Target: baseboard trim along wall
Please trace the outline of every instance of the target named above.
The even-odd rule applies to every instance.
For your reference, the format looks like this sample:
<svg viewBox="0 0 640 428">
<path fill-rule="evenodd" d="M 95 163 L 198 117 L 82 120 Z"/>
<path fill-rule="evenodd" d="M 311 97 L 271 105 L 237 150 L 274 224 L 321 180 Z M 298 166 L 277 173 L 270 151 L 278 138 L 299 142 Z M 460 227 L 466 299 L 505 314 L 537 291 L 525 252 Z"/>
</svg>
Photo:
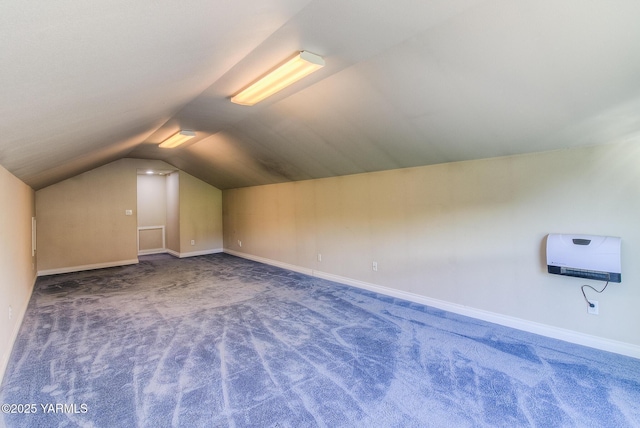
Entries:
<svg viewBox="0 0 640 428">
<path fill-rule="evenodd" d="M 317 276 L 314 270 L 293 265 L 285 263 L 270 259 L 264 258 L 257 256 L 228 249 L 224 249 L 225 253 L 250 260 L 256 261 L 262 263 L 301 273 L 312 276 Z"/>
<path fill-rule="evenodd" d="M 522 319 L 461 305 L 391 288 L 311 269 L 301 267 L 232 250 L 224 249 L 225 253 L 247 259 L 343 284 L 352 286 L 385 295 L 402 299 L 458 314 L 520 330 L 576 344 L 632 357 L 640 359 L 640 346 L 599 337 Z"/>
<path fill-rule="evenodd" d="M 89 270 L 123 266 L 140 263 L 137 258 L 135 259 L 125 260 L 110 262 L 85 265 L 60 268 L 44 270 L 39 270 L 36 276 L 43 276 L 67 273 Z M 213 249 L 182 253 L 167 249 L 157 250 L 151 250 L 147 252 L 140 253 L 139 255 L 146 255 L 164 253 L 168 253 L 176 257 L 182 258 L 219 253 L 225 251 L 221 248 Z"/>
<path fill-rule="evenodd" d="M 113 267 L 123 266 L 127 265 L 136 264 L 140 262 L 137 258 L 135 259 L 124 260 L 111 262 L 68 267 L 45 270 L 39 270 L 37 276 L 43 276 L 75 272 L 87 270 L 99 269 Z"/>
<path fill-rule="evenodd" d="M 138 251 L 138 256 L 145 255 L 149 255 L 166 253 L 169 251 L 168 250 L 164 248 L 160 248 L 158 249 L 154 249 L 144 250 Z"/>
<path fill-rule="evenodd" d="M 216 249 L 204 250 L 198 251 L 182 253 L 171 250 L 166 250 L 165 252 L 179 258 L 182 258 L 198 256 L 212 254 L 221 253 L 225 251 L 221 248 Z"/>
<path fill-rule="evenodd" d="M 0 384 L 1 384 L 9 362 L 10 357 L 25 315 L 32 293 L 32 291 L 27 294 L 26 298 L 19 307 L 13 309 L 13 313 L 16 317 L 11 333 L 10 339 L 5 354 L 1 356 L 0 363 Z M 32 283 L 31 290 L 34 288 L 37 276 L 35 276 Z"/>
</svg>

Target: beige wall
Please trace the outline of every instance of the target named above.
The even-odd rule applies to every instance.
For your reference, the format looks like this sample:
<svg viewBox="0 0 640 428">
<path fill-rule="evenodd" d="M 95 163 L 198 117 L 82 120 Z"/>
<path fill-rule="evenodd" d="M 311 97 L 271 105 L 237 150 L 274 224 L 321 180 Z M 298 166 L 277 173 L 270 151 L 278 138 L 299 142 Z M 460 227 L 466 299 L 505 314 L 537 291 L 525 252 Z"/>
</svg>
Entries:
<svg viewBox="0 0 640 428">
<path fill-rule="evenodd" d="M 136 196 L 137 176 L 135 162 L 129 159 L 123 159 L 93 170 L 40 190 L 36 191 L 36 208 L 38 223 L 38 272 L 50 273 L 57 269 L 123 263 L 137 261 L 137 243 Z M 125 215 L 126 210 L 131 210 L 133 215 Z"/>
<path fill-rule="evenodd" d="M 138 231 L 138 245 L 139 253 L 148 252 L 163 252 L 166 244 L 166 236 L 163 242 L 163 234 L 166 235 L 167 199 L 167 180 L 165 175 L 149 175 L 145 173 L 137 175 L 137 223 L 138 227 L 159 227 L 154 229 L 143 229 Z"/>
<path fill-rule="evenodd" d="M 167 221 L 166 240 L 166 248 L 175 253 L 180 253 L 180 209 L 179 205 L 180 201 L 179 194 L 179 172 L 175 172 L 166 177 L 166 187 L 167 193 L 166 198 L 167 204 L 166 217 Z"/>
<path fill-rule="evenodd" d="M 174 169 L 169 165 L 160 161 L 132 159 L 122 159 L 35 192 L 39 231 L 38 236 L 38 270 L 40 274 L 50 274 L 88 268 L 133 263 L 137 262 L 137 217 L 138 169 Z M 145 213 L 140 220 L 146 223 L 167 220 L 167 248 L 183 257 L 222 250 L 222 224 L 221 191 L 181 171 L 169 175 L 166 182 L 164 202 L 166 206 L 162 213 Z M 132 210 L 132 216 L 125 215 L 126 210 Z M 158 210 L 158 200 L 151 202 Z M 148 200 L 143 193 L 142 200 Z M 193 238 L 195 245 L 189 245 Z"/>
<path fill-rule="evenodd" d="M 596 148 L 576 149 L 502 158 L 454 163 L 350 176 L 229 190 L 223 193 L 225 249 L 246 255 L 387 288 L 513 319 L 639 346 L 640 313 L 634 303 L 640 301 L 640 264 L 634 262 L 640 253 L 640 145 L 621 144 Z M 547 274 L 544 247 L 547 233 L 580 233 L 619 236 L 623 239 L 623 283 L 610 285 L 604 293 L 590 296 L 600 304 L 600 316 L 588 315 L 580 290 L 583 280 Z M 378 262 L 378 272 L 372 270 L 372 261 Z M 605 283 L 585 281 L 599 287 Z"/>
<path fill-rule="evenodd" d="M 35 215 L 34 201 L 35 197 L 32 189 L 0 166 L 0 205 L 2 211 L 0 217 L 0 320 L 0 382 L 10 355 L 11 349 L 30 298 L 36 274 L 35 259 L 32 255 L 32 219 Z"/>
<path fill-rule="evenodd" d="M 179 214 L 180 234 L 179 238 L 181 255 L 222 250 L 222 192 L 218 189 L 186 173 L 179 171 Z M 193 239 L 195 245 L 190 245 Z"/>
<path fill-rule="evenodd" d="M 166 225 L 167 199 L 166 176 L 154 175 L 145 175 L 137 175 L 137 213 L 138 227 L 155 226 Z"/>
</svg>

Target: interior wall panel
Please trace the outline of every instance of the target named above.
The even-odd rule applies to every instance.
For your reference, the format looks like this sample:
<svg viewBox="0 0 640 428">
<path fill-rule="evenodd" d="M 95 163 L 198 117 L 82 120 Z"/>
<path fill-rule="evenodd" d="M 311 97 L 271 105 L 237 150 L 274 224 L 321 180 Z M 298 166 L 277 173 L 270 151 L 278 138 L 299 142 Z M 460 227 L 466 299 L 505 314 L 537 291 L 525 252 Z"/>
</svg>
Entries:
<svg viewBox="0 0 640 428">
<path fill-rule="evenodd" d="M 368 283 L 522 320 L 636 345 L 640 342 L 635 326 L 640 325 L 640 314 L 630 302 L 640 301 L 640 265 L 634 262 L 640 240 L 637 215 L 640 211 L 640 145 L 635 142 L 454 163 L 224 191 L 224 229 L 226 249 L 348 279 Z M 600 302 L 600 316 L 589 315 L 579 288 L 585 280 L 551 275 L 546 272 L 544 243 L 547 233 L 582 233 L 622 237 L 623 283 L 610 285 L 606 292 L 592 297 Z M 276 231 L 280 241 L 294 246 L 300 254 L 295 263 L 279 245 L 270 245 Z M 279 226 L 273 218 L 280 206 L 292 207 L 283 218 L 296 224 L 296 228 Z M 244 239 L 242 248 L 237 245 L 237 237 Z M 371 269 L 374 261 L 378 263 L 378 272 Z M 605 284 L 591 281 L 597 289 Z"/>
<path fill-rule="evenodd" d="M 66 267 L 99 265 L 98 264 L 137 260 L 137 173 L 135 163 L 129 159 L 123 159 L 79 175 L 75 177 L 37 191 L 36 202 L 39 231 L 38 236 L 39 260 L 38 271 L 43 272 Z"/>
<path fill-rule="evenodd" d="M 0 217 L 0 317 L 3 321 L 0 325 L 0 382 L 3 376 L 9 358 L 13 343 L 18 332 L 23 315 L 26 310 L 35 280 L 36 274 L 36 259 L 32 246 L 32 219 L 35 215 L 35 193 L 31 188 L 0 166 L 0 206 L 2 210 Z"/>
<path fill-rule="evenodd" d="M 180 231 L 179 238 L 181 254 L 213 251 L 222 249 L 222 192 L 218 189 L 188 174 L 181 171 L 179 175 L 179 217 Z"/>
</svg>

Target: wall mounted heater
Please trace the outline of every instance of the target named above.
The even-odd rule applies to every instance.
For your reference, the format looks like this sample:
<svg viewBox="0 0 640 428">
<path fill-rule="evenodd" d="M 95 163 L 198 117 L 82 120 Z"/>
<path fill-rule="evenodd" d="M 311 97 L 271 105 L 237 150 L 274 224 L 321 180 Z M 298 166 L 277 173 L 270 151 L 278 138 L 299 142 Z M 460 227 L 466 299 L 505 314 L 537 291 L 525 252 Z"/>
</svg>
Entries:
<svg viewBox="0 0 640 428">
<path fill-rule="evenodd" d="M 586 235 L 548 234 L 546 250 L 548 273 L 563 275 L 597 280 L 621 283 L 621 258 L 620 254 L 621 244 L 621 238 L 604 236 Z"/>
</svg>

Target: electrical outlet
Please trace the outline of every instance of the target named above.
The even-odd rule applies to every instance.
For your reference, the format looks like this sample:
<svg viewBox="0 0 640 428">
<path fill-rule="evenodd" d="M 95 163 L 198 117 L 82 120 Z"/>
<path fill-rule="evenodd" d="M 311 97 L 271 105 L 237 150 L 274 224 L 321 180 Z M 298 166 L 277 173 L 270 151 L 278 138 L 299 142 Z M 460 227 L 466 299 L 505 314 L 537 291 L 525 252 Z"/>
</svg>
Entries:
<svg viewBox="0 0 640 428">
<path fill-rule="evenodd" d="M 193 247 L 195 244 L 195 240 L 191 240 L 190 242 Z"/>
<path fill-rule="evenodd" d="M 375 260 L 373 263 L 372 261 L 372 270 L 377 272 L 378 270 L 378 264 Z"/>
<path fill-rule="evenodd" d="M 318 253 L 317 257 L 317 261 L 320 262 L 322 262 L 322 257 L 321 253 Z"/>
<path fill-rule="evenodd" d="M 599 313 L 599 308 L 598 301 L 592 300 L 589 301 L 594 305 L 593 307 L 589 306 L 588 307 L 588 313 L 591 314 L 598 315 Z"/>
<path fill-rule="evenodd" d="M 242 241 L 240 240 L 238 240 L 238 243 L 239 247 L 242 247 Z"/>
<path fill-rule="evenodd" d="M 8 308 L 8 314 L 9 320 L 12 320 L 12 308 L 11 304 Z"/>
</svg>

